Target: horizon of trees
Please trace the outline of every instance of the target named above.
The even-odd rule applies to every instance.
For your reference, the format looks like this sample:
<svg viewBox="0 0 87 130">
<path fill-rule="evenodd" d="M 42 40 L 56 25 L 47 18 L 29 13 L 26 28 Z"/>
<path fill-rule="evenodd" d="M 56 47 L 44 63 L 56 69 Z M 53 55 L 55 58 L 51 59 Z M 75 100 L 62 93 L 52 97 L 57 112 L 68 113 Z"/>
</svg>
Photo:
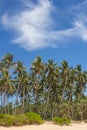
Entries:
<svg viewBox="0 0 87 130">
<path fill-rule="evenodd" d="M 14 57 L 12 54 L 8 53 L 0 60 L 0 113 L 5 114 L 12 114 L 14 115 L 32 111 L 37 113 L 40 114 L 43 119 L 52 119 L 56 116 L 61 117 L 65 117 L 69 118 L 73 120 L 86 120 L 87 118 L 87 95 L 85 95 L 85 91 L 87 90 L 87 71 L 82 71 L 81 65 L 77 65 L 75 68 L 69 66 L 67 61 L 61 61 L 63 62 L 59 65 L 52 60 L 48 60 L 45 64 L 42 60 L 40 56 L 37 56 L 28 72 L 23 62 L 19 61 L 14 62 Z"/>
</svg>

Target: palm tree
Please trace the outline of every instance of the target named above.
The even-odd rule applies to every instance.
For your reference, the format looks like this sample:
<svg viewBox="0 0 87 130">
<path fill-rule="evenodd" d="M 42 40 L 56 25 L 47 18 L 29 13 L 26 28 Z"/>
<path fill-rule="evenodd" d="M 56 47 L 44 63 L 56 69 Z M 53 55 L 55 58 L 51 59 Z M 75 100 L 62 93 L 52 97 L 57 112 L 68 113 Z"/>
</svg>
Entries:
<svg viewBox="0 0 87 130">
<path fill-rule="evenodd" d="M 46 65 L 47 70 L 46 74 L 47 76 L 46 75 L 47 79 L 46 83 L 47 81 L 46 85 L 47 83 L 46 88 L 47 98 L 46 96 L 47 100 L 47 105 L 50 105 L 51 110 L 50 108 L 51 112 L 51 119 L 53 119 L 55 108 L 54 110 L 56 104 L 57 106 L 59 98 L 59 97 L 58 93 L 59 95 L 59 81 L 58 83 L 59 77 L 59 68 L 56 63 L 55 64 L 53 60 L 48 60 L 47 64 Z"/>
<path fill-rule="evenodd" d="M 77 65 L 76 70 L 76 77 L 77 75 L 76 84 L 76 92 L 75 90 L 76 99 L 79 100 L 84 94 L 84 90 L 86 89 L 87 77 L 87 73 L 82 71 L 81 65 Z"/>
<path fill-rule="evenodd" d="M 65 60 L 64 62 L 63 60 L 61 69 L 61 73 L 62 85 L 61 83 L 62 88 L 63 92 L 62 90 L 61 102 L 61 104 L 64 99 L 65 99 L 66 95 L 66 90 L 68 86 L 66 85 L 68 85 L 69 75 L 69 69 L 68 64 Z"/>
<path fill-rule="evenodd" d="M 6 107 L 5 107 L 7 103 L 6 99 L 7 101 L 7 97 L 10 93 L 10 89 L 12 89 L 12 87 L 10 83 L 10 71 L 13 60 L 13 55 L 12 55 L 9 53 L 7 53 L 2 59 L 0 65 L 0 69 L 2 77 L 1 81 L 2 83 L 2 87 L 4 88 L 2 88 L 4 96 L 4 100 L 5 114 L 6 112 Z M 9 108 L 8 107 L 8 109 L 9 109 Z"/>
<path fill-rule="evenodd" d="M 13 55 L 9 53 L 7 53 L 2 59 L 3 64 L 4 62 L 4 67 L 8 69 L 12 66 L 13 60 Z"/>
<path fill-rule="evenodd" d="M 33 92 L 35 99 L 36 108 L 36 112 L 38 113 L 38 109 L 39 101 L 40 93 L 42 92 L 43 88 L 43 86 L 41 84 L 42 79 L 44 70 L 44 65 L 42 61 L 41 57 L 38 56 L 38 58 L 37 56 L 35 60 L 32 64 L 31 70 L 32 82 L 32 86 Z"/>
<path fill-rule="evenodd" d="M 25 87 L 23 85 L 23 80 L 24 76 L 23 78 L 25 72 L 25 68 L 26 69 L 22 62 L 19 61 L 15 63 L 14 74 L 16 74 L 15 81 L 16 81 L 15 85 L 16 91 L 16 102 L 14 108 L 15 106 L 15 115 L 16 113 L 16 107 L 18 106 L 19 100 L 19 96 L 23 97 L 21 96 L 23 96 L 22 90 L 23 88 L 21 87 Z M 23 106 L 24 108 L 24 104 L 22 104 Z M 26 78 L 26 77 L 25 76 L 25 78 Z"/>
</svg>

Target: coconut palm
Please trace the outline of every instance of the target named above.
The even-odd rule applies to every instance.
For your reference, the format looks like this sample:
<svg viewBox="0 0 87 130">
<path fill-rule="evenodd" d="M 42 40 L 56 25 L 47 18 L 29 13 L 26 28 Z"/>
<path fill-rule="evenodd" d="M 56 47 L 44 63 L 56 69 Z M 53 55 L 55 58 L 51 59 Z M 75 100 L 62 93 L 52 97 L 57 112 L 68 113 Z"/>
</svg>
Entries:
<svg viewBox="0 0 87 130">
<path fill-rule="evenodd" d="M 69 74 L 69 67 L 67 61 L 63 61 L 62 63 L 61 70 L 61 80 L 62 78 L 61 86 L 63 91 L 62 92 L 61 99 L 61 103 L 62 103 L 66 96 L 66 90 L 68 86 Z"/>
<path fill-rule="evenodd" d="M 49 60 L 46 65 L 47 71 L 46 76 L 47 74 L 47 82 L 46 80 L 47 84 L 46 82 L 47 86 L 46 84 L 47 88 L 46 86 L 47 98 L 46 96 L 48 105 L 50 105 L 51 115 L 52 120 L 54 115 L 53 111 L 55 111 L 55 105 L 57 105 L 59 101 L 59 88 L 60 90 L 59 86 L 60 88 L 59 83 L 59 76 L 60 78 L 59 73 L 59 68 L 56 63 L 55 64 L 53 60 Z"/>
<path fill-rule="evenodd" d="M 44 70 L 44 65 L 42 61 L 41 57 L 38 56 L 38 58 L 37 56 L 35 60 L 32 64 L 31 70 L 32 80 L 32 86 L 33 92 L 35 99 L 36 108 L 36 112 L 38 112 L 38 107 L 37 106 L 39 105 L 39 101 L 40 93 L 42 92 L 43 86 L 41 84 L 42 79 Z"/>
<path fill-rule="evenodd" d="M 77 76 L 76 81 L 76 89 L 75 93 L 76 97 L 76 100 L 79 100 L 81 96 L 82 97 L 84 94 L 84 90 L 86 89 L 87 77 L 87 73 L 82 71 L 81 65 L 77 65 L 76 70 L 76 78 Z"/>
<path fill-rule="evenodd" d="M 18 61 L 15 63 L 14 72 L 15 76 L 16 74 L 15 79 L 16 83 L 15 81 L 16 95 L 16 101 L 14 105 L 15 109 L 15 114 L 16 112 L 16 108 L 19 104 L 18 105 L 19 101 L 19 96 L 23 95 L 22 94 L 21 89 L 22 91 L 22 87 L 24 87 L 23 84 L 22 79 L 23 81 L 23 75 L 25 72 L 25 67 L 22 62 Z"/>
<path fill-rule="evenodd" d="M 7 53 L 2 59 L 0 65 L 0 69 L 2 77 L 1 81 L 2 83 L 2 88 L 4 96 L 4 100 L 5 114 L 6 112 L 6 107 L 5 107 L 7 103 L 7 97 L 9 96 L 12 89 L 12 87 L 10 81 L 10 77 L 11 79 L 10 75 L 10 71 L 13 60 L 13 55 L 12 55 L 9 53 Z M 9 109 L 9 108 L 8 107 L 8 109 Z"/>
</svg>

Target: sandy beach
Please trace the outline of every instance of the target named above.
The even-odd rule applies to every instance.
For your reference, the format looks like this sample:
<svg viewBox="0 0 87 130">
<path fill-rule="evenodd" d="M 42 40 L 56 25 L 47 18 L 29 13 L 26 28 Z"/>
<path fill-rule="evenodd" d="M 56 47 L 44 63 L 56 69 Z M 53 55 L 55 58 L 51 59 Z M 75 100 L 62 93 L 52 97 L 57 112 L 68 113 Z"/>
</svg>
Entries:
<svg viewBox="0 0 87 130">
<path fill-rule="evenodd" d="M 0 127 L 0 130 L 87 130 L 87 123 L 74 123 L 68 126 L 60 126 L 56 125 L 51 122 L 45 122 L 44 124 L 40 125 L 31 125 L 19 127 Z"/>
</svg>

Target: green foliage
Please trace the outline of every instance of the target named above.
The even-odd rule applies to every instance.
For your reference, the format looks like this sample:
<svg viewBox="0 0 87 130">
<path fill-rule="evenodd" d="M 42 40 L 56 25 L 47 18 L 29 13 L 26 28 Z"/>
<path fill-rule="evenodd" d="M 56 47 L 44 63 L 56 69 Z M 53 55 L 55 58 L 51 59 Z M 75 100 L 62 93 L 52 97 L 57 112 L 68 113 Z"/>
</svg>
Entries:
<svg viewBox="0 0 87 130">
<path fill-rule="evenodd" d="M 45 63 L 44 64 L 40 56 L 37 57 L 32 64 L 32 65 L 28 72 L 25 67 L 23 62 L 19 61 L 14 62 L 12 54 L 9 53 L 2 58 L 0 58 L 0 113 L 4 114 L 6 115 L 4 115 L 0 115 L 0 124 L 7 125 L 19 125 L 36 123 L 38 124 L 42 123 L 42 121 L 40 117 L 33 113 L 29 113 L 25 114 L 24 113 L 32 111 L 37 113 L 40 114 L 43 119 L 48 120 L 53 119 L 55 116 L 60 117 L 69 118 L 72 120 L 87 120 L 87 95 L 85 95 L 85 91 L 87 90 L 87 71 L 83 71 L 81 68 L 81 65 L 77 65 L 75 68 L 71 67 L 69 67 L 68 62 L 64 61 L 60 64 L 55 63 L 53 60 L 49 60 Z M 11 116 L 12 114 L 16 116 Z M 5 114 L 9 114 L 11 115 L 7 115 Z"/>
<path fill-rule="evenodd" d="M 15 118 L 15 120 L 13 122 L 13 126 L 20 126 L 28 124 L 28 122 L 27 118 L 25 114 L 22 114 L 14 116 Z"/>
<path fill-rule="evenodd" d="M 4 118 L 5 115 L 4 114 L 0 114 L 0 119 Z"/>
<path fill-rule="evenodd" d="M 60 125 L 68 125 L 72 122 L 71 121 L 69 118 L 65 118 L 55 117 L 53 120 L 54 123 Z"/>
<path fill-rule="evenodd" d="M 1 119 L 0 117 L 0 125 L 3 126 L 12 126 L 14 121 L 15 121 L 15 117 L 11 115 L 6 114 L 4 115 L 0 115 Z"/>
<path fill-rule="evenodd" d="M 4 115 L 5 114 L 0 114 L 0 125 L 3 126 L 20 126 L 30 124 L 39 124 L 43 123 L 42 119 L 41 118 L 38 114 L 31 112 L 29 113 L 17 115 L 15 116 L 6 114 Z"/>
<path fill-rule="evenodd" d="M 39 124 L 43 123 L 42 119 L 39 114 L 37 114 L 33 112 L 29 112 L 25 114 L 27 117 L 29 121 L 29 124 Z"/>
</svg>

